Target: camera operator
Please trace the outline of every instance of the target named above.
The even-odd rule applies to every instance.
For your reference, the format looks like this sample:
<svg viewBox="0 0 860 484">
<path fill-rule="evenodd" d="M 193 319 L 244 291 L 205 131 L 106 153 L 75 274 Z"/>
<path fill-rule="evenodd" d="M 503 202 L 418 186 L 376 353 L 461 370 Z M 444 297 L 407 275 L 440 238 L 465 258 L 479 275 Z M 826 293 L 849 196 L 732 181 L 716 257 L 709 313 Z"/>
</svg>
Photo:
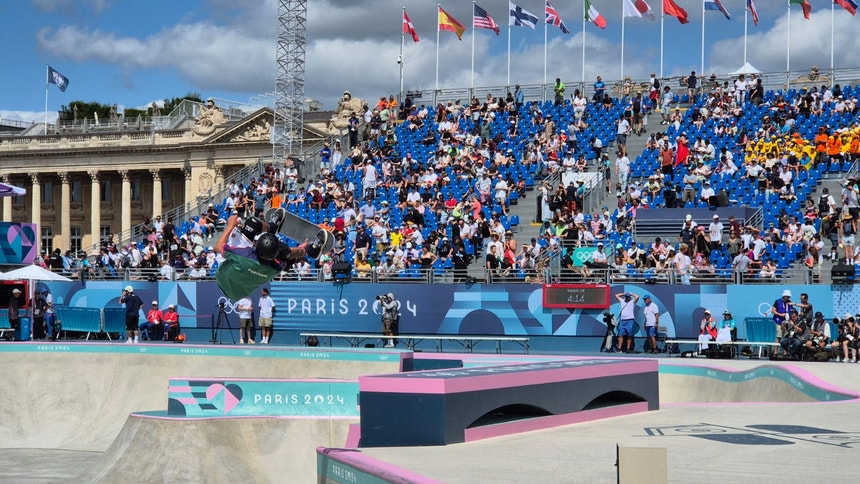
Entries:
<svg viewBox="0 0 860 484">
<path fill-rule="evenodd" d="M 838 336 L 832 346 L 834 357 L 837 362 L 856 362 L 857 351 L 858 343 L 860 343 L 860 326 L 857 325 L 854 317 L 846 313 L 838 325 Z"/>
<path fill-rule="evenodd" d="M 830 338 L 829 329 L 829 325 L 824 319 L 823 315 L 820 311 L 815 313 L 814 319 L 809 326 L 809 331 L 807 331 L 807 336 L 804 343 L 805 346 L 811 354 L 817 353 L 825 350 Z"/>
<path fill-rule="evenodd" d="M 387 294 L 379 295 L 376 299 L 378 300 L 382 309 L 382 313 L 383 335 L 387 337 L 384 348 L 393 348 L 395 345 L 394 336 L 398 335 L 399 325 L 399 318 L 400 302 L 395 299 L 392 292 Z"/>
<path fill-rule="evenodd" d="M 790 357 L 794 359 L 799 359 L 799 355 L 800 351 L 803 346 L 803 340 L 808 330 L 807 323 L 799 319 L 799 313 L 793 311 L 782 325 L 782 330 L 783 336 L 780 340 L 779 343 L 784 352 Z"/>
</svg>

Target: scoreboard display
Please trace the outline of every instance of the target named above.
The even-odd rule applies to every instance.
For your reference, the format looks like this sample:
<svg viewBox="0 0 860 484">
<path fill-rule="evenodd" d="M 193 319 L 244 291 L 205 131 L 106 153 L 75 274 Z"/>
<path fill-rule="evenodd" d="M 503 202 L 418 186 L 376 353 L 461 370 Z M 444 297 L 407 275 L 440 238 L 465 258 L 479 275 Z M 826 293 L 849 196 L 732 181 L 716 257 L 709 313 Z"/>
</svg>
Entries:
<svg viewBox="0 0 860 484">
<path fill-rule="evenodd" d="M 543 306 L 549 308 L 608 308 L 610 305 L 610 286 L 605 284 L 543 284 Z"/>
</svg>

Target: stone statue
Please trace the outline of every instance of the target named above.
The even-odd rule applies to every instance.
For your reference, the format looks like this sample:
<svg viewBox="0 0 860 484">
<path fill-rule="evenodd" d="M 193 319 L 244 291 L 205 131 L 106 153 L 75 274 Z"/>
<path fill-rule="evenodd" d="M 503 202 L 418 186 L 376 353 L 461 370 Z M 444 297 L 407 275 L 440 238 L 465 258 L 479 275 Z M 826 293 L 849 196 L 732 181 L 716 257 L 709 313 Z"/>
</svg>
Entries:
<svg viewBox="0 0 860 484">
<path fill-rule="evenodd" d="M 343 95 L 336 109 L 329 122 L 329 128 L 343 129 L 347 127 L 350 116 L 354 114 L 360 118 L 364 112 L 363 108 L 366 104 L 366 101 L 359 98 L 352 98 L 350 91 L 344 91 Z"/>
<path fill-rule="evenodd" d="M 154 117 L 161 116 L 161 112 L 160 108 L 155 101 L 151 104 L 151 108 L 152 116 Z"/>
<path fill-rule="evenodd" d="M 214 104 L 214 99 L 210 97 L 205 105 L 200 107 L 200 115 L 196 118 L 196 122 L 193 128 L 194 132 L 199 135 L 207 135 L 212 133 L 218 125 L 223 124 L 226 120 L 220 108 Z"/>
<path fill-rule="evenodd" d="M 261 123 L 259 122 L 247 128 L 243 133 L 235 137 L 234 140 L 239 141 L 264 141 L 270 139 L 271 124 L 269 120 L 265 120 Z"/>
<path fill-rule="evenodd" d="M 801 76 L 797 78 L 792 81 L 794 83 L 821 82 L 829 82 L 831 78 L 831 74 L 821 74 L 819 66 L 813 66 L 810 70 L 809 74 L 805 76 Z"/>
</svg>

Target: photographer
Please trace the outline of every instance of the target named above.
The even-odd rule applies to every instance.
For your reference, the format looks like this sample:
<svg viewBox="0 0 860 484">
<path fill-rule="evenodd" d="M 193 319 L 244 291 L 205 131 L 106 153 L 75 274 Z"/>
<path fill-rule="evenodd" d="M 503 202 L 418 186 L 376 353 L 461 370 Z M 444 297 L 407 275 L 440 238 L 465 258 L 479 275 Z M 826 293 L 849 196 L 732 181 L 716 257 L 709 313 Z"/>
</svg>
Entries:
<svg viewBox="0 0 860 484">
<path fill-rule="evenodd" d="M 820 311 L 815 313 L 814 319 L 809 326 L 809 331 L 807 331 L 807 336 L 804 343 L 810 354 L 814 354 L 825 350 L 830 338 L 830 331 L 828 323 L 824 319 L 823 315 Z"/>
<path fill-rule="evenodd" d="M 609 312 L 605 312 L 603 315 L 603 321 L 606 326 L 606 332 L 600 351 L 601 352 L 605 351 L 610 353 L 615 352 L 615 333 L 616 323 L 613 314 Z"/>
<path fill-rule="evenodd" d="M 782 328 L 783 337 L 779 341 L 780 346 L 789 358 L 798 359 L 800 351 L 803 345 L 803 339 L 807 331 L 807 326 L 806 322 L 799 319 L 799 312 L 793 311 L 788 319 L 783 323 Z"/>
<path fill-rule="evenodd" d="M 399 333 L 399 318 L 400 302 L 395 299 L 393 293 L 380 295 L 376 298 L 382 309 L 382 313 L 383 335 L 387 337 L 384 348 L 393 348 L 395 345 L 394 337 Z"/>
<path fill-rule="evenodd" d="M 838 336 L 835 342 L 831 345 L 835 360 L 838 362 L 856 362 L 858 342 L 860 344 L 860 326 L 857 325 L 854 317 L 846 313 L 838 325 Z"/>
</svg>

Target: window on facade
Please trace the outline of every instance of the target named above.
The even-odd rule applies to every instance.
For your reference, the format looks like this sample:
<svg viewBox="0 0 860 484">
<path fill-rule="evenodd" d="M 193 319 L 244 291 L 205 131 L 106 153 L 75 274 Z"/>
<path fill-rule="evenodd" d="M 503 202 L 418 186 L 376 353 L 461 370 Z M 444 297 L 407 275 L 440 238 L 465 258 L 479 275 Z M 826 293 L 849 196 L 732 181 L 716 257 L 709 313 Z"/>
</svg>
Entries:
<svg viewBox="0 0 860 484">
<path fill-rule="evenodd" d="M 41 183 L 41 203 L 46 204 L 53 204 L 53 182 L 49 181 Z"/>
<path fill-rule="evenodd" d="M 139 177 L 135 177 L 131 179 L 131 193 L 132 201 L 141 201 L 142 183 L 142 179 Z"/>
<path fill-rule="evenodd" d="M 41 227 L 41 249 L 45 251 L 50 254 L 53 250 L 53 232 L 52 227 Z"/>
<path fill-rule="evenodd" d="M 69 249 L 71 249 L 74 255 L 75 254 L 82 249 L 82 230 L 80 226 L 76 227 L 71 227 L 70 241 L 70 245 Z"/>
<path fill-rule="evenodd" d="M 172 200 L 172 180 L 169 178 L 163 178 L 161 182 L 161 194 L 162 200 Z"/>
<path fill-rule="evenodd" d="M 82 182 L 79 178 L 78 180 L 71 180 L 71 189 L 70 198 L 72 203 L 82 203 Z"/>
<path fill-rule="evenodd" d="M 112 199 L 110 191 L 111 189 L 111 185 L 110 180 L 100 180 L 100 201 L 104 203 L 110 203 Z"/>
</svg>

